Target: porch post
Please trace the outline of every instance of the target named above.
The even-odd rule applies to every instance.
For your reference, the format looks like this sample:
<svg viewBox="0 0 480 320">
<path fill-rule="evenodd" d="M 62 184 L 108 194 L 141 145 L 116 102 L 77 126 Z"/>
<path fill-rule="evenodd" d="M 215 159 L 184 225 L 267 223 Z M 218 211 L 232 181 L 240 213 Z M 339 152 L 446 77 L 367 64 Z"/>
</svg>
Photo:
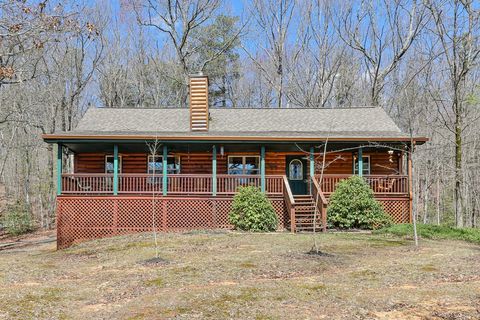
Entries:
<svg viewBox="0 0 480 320">
<path fill-rule="evenodd" d="M 114 195 L 118 195 L 118 145 L 115 144 L 114 147 L 114 170 L 113 175 L 114 173 L 113 180 L 113 193 Z"/>
<path fill-rule="evenodd" d="M 314 161 L 314 147 L 310 147 L 310 161 L 309 165 L 310 171 L 310 182 L 309 180 L 310 188 L 310 193 L 312 193 L 312 179 L 314 179 L 315 170 Z"/>
<path fill-rule="evenodd" d="M 266 185 L 265 170 L 265 146 L 261 146 L 261 155 L 260 164 L 261 182 L 261 191 L 265 193 L 266 189 Z"/>
<path fill-rule="evenodd" d="M 167 167 L 168 164 L 167 159 L 168 155 L 167 148 L 167 147 L 164 143 L 163 148 L 162 168 L 162 192 L 163 196 L 166 196 L 167 195 L 168 183 L 167 172 L 168 174 Z"/>
<path fill-rule="evenodd" d="M 363 175 L 363 149 L 361 146 L 358 151 L 358 176 L 362 177 Z"/>
<path fill-rule="evenodd" d="M 212 156 L 212 195 L 215 196 L 216 196 L 217 192 L 217 160 L 216 155 L 217 157 L 216 147 L 217 146 L 213 145 Z"/>
<path fill-rule="evenodd" d="M 57 146 L 57 195 L 61 195 L 62 191 L 62 162 L 63 148 L 62 144 L 58 143 Z"/>
</svg>

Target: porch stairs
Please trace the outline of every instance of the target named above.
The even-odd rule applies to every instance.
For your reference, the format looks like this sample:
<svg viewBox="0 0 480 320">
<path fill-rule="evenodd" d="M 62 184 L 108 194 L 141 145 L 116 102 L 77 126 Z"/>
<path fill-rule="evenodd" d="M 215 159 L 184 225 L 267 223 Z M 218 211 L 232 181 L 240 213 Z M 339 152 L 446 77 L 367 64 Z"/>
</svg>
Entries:
<svg viewBox="0 0 480 320">
<path fill-rule="evenodd" d="M 313 232 L 314 230 L 315 201 L 312 195 L 294 195 L 295 205 L 295 227 L 297 232 Z M 317 212 L 316 222 L 315 226 L 316 232 L 322 231 L 321 212 Z"/>
</svg>

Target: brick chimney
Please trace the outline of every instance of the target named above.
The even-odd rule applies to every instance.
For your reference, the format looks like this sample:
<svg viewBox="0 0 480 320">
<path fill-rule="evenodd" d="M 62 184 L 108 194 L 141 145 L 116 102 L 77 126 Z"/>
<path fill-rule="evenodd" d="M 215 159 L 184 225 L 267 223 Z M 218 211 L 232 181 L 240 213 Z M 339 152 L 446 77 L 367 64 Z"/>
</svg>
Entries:
<svg viewBox="0 0 480 320">
<path fill-rule="evenodd" d="M 190 116 L 190 127 L 191 131 L 208 131 L 209 123 L 208 89 L 208 77 L 202 74 L 204 73 L 200 73 L 198 74 L 190 75 L 189 80 L 189 94 Z"/>
</svg>

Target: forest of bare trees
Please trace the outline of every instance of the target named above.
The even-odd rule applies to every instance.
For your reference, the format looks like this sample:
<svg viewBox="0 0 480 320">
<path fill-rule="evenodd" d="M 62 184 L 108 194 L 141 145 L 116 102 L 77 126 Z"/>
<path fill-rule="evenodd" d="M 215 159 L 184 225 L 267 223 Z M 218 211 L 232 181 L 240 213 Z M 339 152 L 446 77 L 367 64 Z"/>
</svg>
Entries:
<svg viewBox="0 0 480 320">
<path fill-rule="evenodd" d="M 211 105 L 220 108 L 287 108 L 291 107 L 330 108 L 381 105 L 406 133 L 430 137 L 431 141 L 416 149 L 414 186 L 417 217 L 420 222 L 479 227 L 480 208 L 480 3 L 469 0 L 388 1 L 384 0 L 356 1 L 246 0 L 240 4 L 217 0 L 123 0 L 118 3 L 87 1 L 30 1 L 0 0 L 0 163 L 1 183 L 5 188 L 3 198 L 10 204 L 20 204 L 29 210 L 40 228 L 54 227 L 54 149 L 41 140 L 41 133 L 73 130 L 88 107 L 139 107 L 162 108 L 187 106 L 187 75 L 201 70 L 210 77 Z"/>
</svg>

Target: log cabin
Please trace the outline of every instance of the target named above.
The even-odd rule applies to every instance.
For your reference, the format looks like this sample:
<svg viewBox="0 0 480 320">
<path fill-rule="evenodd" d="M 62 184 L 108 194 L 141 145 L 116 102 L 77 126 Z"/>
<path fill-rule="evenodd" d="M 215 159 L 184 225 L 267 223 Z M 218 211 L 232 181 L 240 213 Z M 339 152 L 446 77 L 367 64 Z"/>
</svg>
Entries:
<svg viewBox="0 0 480 320">
<path fill-rule="evenodd" d="M 63 248 L 83 240 L 136 232 L 226 228 L 231 228 L 228 217 L 233 197 L 239 186 L 250 185 L 259 187 L 269 198 L 279 218 L 279 228 L 294 232 L 312 230 L 314 225 L 325 231 L 328 199 L 334 190 L 337 182 L 352 175 L 363 176 L 386 211 L 398 223 L 410 222 L 412 218 L 411 155 L 414 145 L 426 143 L 427 138 L 410 136 L 402 132 L 382 107 L 329 108 L 208 108 L 208 77 L 198 73 L 189 78 L 189 108 L 128 109 L 124 108 L 89 108 L 74 131 L 43 135 L 44 142 L 57 144 L 57 246 Z M 312 223 L 315 211 L 319 221 Z"/>
</svg>

